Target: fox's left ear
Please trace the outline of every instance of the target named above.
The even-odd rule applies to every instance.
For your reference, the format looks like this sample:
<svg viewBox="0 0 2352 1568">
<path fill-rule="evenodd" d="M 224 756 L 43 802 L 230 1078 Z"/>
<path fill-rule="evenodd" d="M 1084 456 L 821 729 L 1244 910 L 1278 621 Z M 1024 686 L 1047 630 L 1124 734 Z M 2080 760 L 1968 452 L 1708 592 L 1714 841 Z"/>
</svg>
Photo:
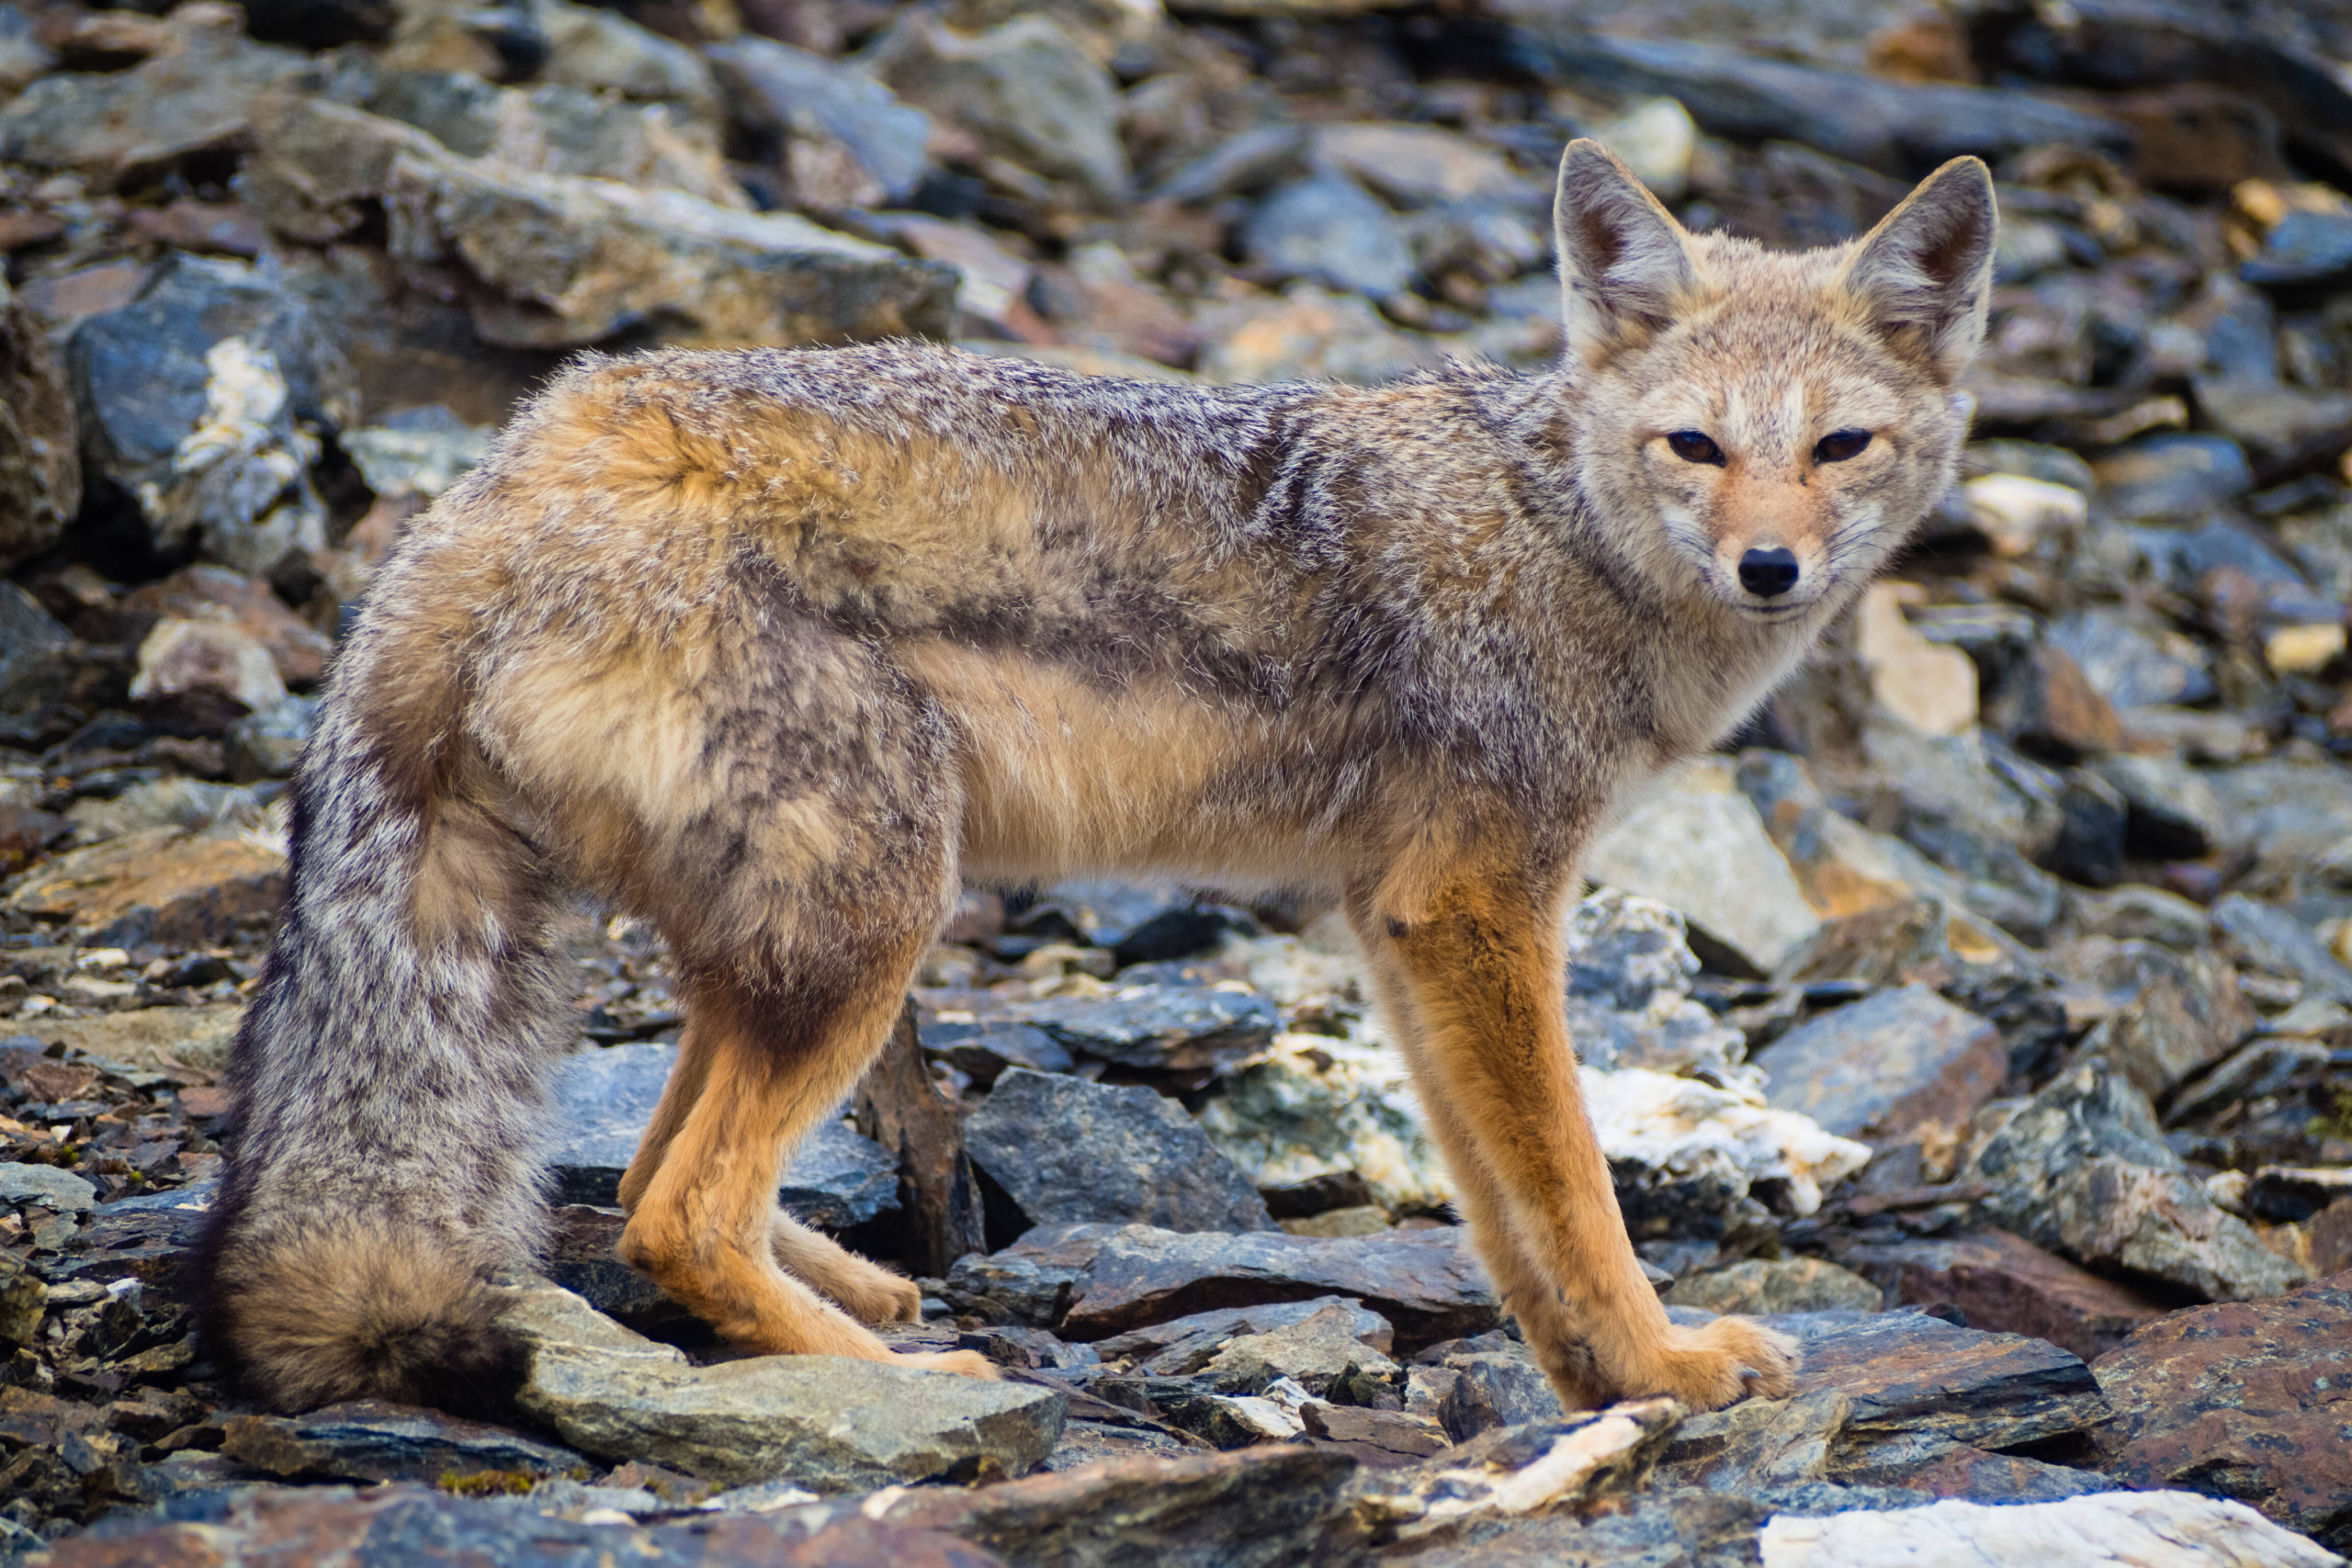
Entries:
<svg viewBox="0 0 2352 1568">
<path fill-rule="evenodd" d="M 1930 175 L 1862 241 L 1840 271 L 1838 282 L 1890 336 L 1917 344 L 1947 379 L 1957 378 L 1977 350 L 1984 333 L 1992 278 L 1997 217 L 1994 186 L 1986 164 L 1973 156 L 1951 160 Z"/>
</svg>

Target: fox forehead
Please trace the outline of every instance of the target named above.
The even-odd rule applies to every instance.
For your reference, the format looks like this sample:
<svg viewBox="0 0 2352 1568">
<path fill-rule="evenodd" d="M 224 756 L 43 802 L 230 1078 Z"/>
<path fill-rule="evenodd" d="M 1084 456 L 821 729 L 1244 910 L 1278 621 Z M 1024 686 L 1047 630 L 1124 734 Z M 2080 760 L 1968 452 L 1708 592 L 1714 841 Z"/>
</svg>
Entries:
<svg viewBox="0 0 2352 1568">
<path fill-rule="evenodd" d="M 1724 301 L 1693 320 L 1673 324 L 1653 343 L 1634 379 L 1634 423 L 1651 434 L 1686 428 L 1702 431 L 1730 451 L 1762 457 L 1804 448 L 1834 428 L 1887 430 L 1907 422 L 1923 404 L 1940 400 L 1940 393 L 1837 318 L 1830 302 L 1815 299 L 1775 313 Z"/>
</svg>

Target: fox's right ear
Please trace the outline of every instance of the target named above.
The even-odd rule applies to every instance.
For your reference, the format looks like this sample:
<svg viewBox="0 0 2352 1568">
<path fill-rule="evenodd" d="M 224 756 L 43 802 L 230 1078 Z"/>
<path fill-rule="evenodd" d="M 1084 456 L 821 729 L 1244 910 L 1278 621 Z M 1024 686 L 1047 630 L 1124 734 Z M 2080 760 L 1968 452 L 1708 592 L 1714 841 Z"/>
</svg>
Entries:
<svg viewBox="0 0 2352 1568">
<path fill-rule="evenodd" d="M 1568 144 L 1560 165 L 1555 211 L 1567 352 L 1588 365 L 1631 339 L 1657 331 L 1671 320 L 1677 301 L 1695 286 L 1699 276 L 1686 231 L 1617 158 L 1595 140 L 1579 139 Z"/>
</svg>

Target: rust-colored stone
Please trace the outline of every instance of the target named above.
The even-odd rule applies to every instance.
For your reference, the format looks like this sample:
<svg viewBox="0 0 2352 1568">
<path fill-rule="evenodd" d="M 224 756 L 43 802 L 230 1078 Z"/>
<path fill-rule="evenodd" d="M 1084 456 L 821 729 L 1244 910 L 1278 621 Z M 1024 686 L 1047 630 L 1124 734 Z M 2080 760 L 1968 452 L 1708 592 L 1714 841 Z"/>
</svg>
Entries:
<svg viewBox="0 0 2352 1568">
<path fill-rule="evenodd" d="M 234 940 L 242 924 L 274 915 L 284 894 L 284 854 L 242 833 L 195 833 L 167 828 L 144 830 L 55 857 L 31 872 L 9 901 L 14 909 L 39 919 L 67 921 L 74 932 L 120 946 L 150 942 L 175 947 L 214 947 Z"/>
<path fill-rule="evenodd" d="M 1956 1307 L 1973 1327 L 2039 1337 L 2088 1360 L 2117 1346 L 2130 1333 L 2163 1314 L 2164 1307 L 2123 1285 L 2100 1278 L 2007 1231 L 1986 1230 L 1962 1236 L 1849 1246 L 1838 1254 L 1842 1264 L 1883 1286 L 1893 1285 L 1900 1303 Z"/>
<path fill-rule="evenodd" d="M 2252 1302 L 2218 1303 L 2177 1312 L 2143 1329 L 2096 1362 L 2093 1370 L 2115 1414 L 2096 1434 L 2111 1474 L 2133 1488 L 2179 1487 L 2235 1498 L 2339 1551 L 2352 1545 L 2352 1271 L 2282 1295 Z"/>
<path fill-rule="evenodd" d="M 942 1277 L 962 1255 L 986 1250 L 981 1196 L 965 1145 L 962 1110 L 940 1093 L 932 1077 L 919 1041 L 913 1004 L 906 1005 L 889 1040 L 859 1085 L 854 1104 L 856 1131 L 899 1156 L 901 1206 L 909 1220 L 903 1262 L 921 1276 Z"/>
</svg>

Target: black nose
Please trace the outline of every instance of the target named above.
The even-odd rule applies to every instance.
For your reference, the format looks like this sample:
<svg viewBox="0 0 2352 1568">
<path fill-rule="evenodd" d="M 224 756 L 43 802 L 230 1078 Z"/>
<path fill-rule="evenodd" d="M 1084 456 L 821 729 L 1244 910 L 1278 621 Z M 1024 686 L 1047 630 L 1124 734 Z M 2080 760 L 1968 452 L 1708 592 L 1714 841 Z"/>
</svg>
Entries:
<svg viewBox="0 0 2352 1568">
<path fill-rule="evenodd" d="M 1743 554 L 1738 566 L 1738 577 L 1744 588 L 1761 597 L 1776 597 L 1789 591 L 1798 581 L 1800 570 L 1794 555 L 1786 548 L 1776 547 L 1769 549 L 1751 549 Z"/>
</svg>

